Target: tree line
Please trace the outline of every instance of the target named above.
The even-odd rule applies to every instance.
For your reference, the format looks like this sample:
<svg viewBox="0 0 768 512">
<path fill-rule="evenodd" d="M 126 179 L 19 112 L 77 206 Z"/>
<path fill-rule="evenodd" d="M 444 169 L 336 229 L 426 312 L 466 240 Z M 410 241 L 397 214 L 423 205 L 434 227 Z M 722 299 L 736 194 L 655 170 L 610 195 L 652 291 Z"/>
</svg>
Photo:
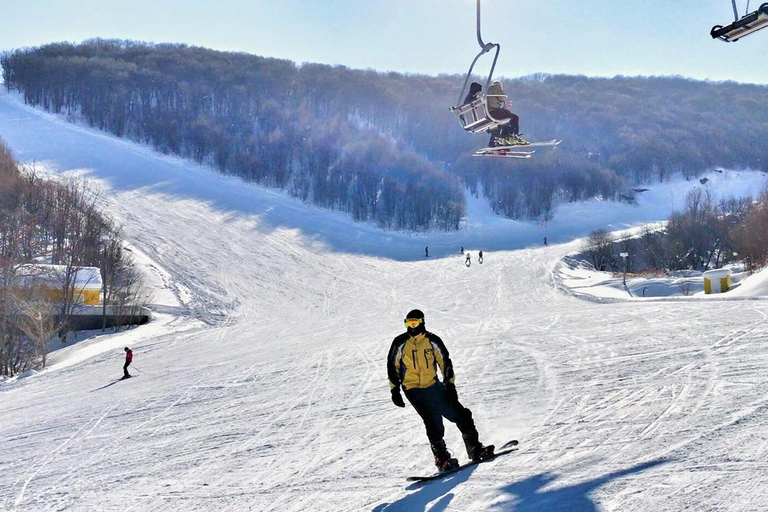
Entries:
<svg viewBox="0 0 768 512">
<path fill-rule="evenodd" d="M 99 210 L 99 195 L 83 181 L 69 180 L 60 182 L 44 179 L 32 168 L 21 168 L 7 147 L 0 139 L 0 376 L 12 376 L 31 368 L 45 365 L 48 342 L 56 332 L 64 339 L 71 326 L 70 320 L 80 307 L 76 295 L 76 280 L 79 267 L 99 267 L 105 284 L 106 300 L 113 311 L 125 314 L 128 307 L 149 299 L 138 270 L 123 247 L 123 238 L 119 228 Z M 51 284 L 34 279 L 22 285 L 20 281 L 20 271 L 26 264 L 47 263 L 59 266 L 55 284 L 58 288 L 58 299 L 54 299 L 47 291 Z"/>
<path fill-rule="evenodd" d="M 705 271 L 741 261 L 748 271 L 754 271 L 768 265 L 768 190 L 762 192 L 757 201 L 751 198 L 714 200 L 710 191 L 696 187 L 687 194 L 685 207 L 682 211 L 674 212 L 662 227 L 645 227 L 639 235 L 618 239 L 612 234 L 603 229 L 594 231 L 584 240 L 583 255 L 598 270 L 622 271 L 624 263 L 619 253 L 628 253 L 626 271 L 664 272 L 680 270 L 692 270 Z"/>
<path fill-rule="evenodd" d="M 21 91 L 28 103 L 84 120 L 93 126 L 217 168 L 270 187 L 280 188 L 309 203 L 350 213 L 356 220 L 374 222 L 385 229 L 456 229 L 465 211 L 463 189 L 482 190 L 497 213 L 514 219 L 549 218 L 556 204 L 599 196 L 608 200 L 625 200 L 631 185 L 668 179 L 673 173 L 691 177 L 714 167 L 766 169 L 761 143 L 768 135 L 768 88 L 763 86 L 695 81 L 677 77 L 637 77 L 589 78 L 581 76 L 535 75 L 503 82 L 514 111 L 520 115 L 522 131 L 528 140 L 565 139 L 556 151 L 540 151 L 529 161 L 469 157 L 475 149 L 487 144 L 486 136 L 465 133 L 448 107 L 456 104 L 464 77 L 453 75 L 429 76 L 379 72 L 315 64 L 297 65 L 289 61 L 181 45 L 96 39 L 79 44 L 59 43 L 5 53 L 0 58 L 6 88 Z"/>
</svg>

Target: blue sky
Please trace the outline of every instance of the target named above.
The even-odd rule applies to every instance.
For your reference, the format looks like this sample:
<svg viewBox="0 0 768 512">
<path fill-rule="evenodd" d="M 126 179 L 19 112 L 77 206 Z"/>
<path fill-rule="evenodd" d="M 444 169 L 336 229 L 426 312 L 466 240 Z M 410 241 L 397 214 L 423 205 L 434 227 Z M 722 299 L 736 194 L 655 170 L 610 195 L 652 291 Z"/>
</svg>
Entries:
<svg viewBox="0 0 768 512">
<path fill-rule="evenodd" d="M 64 40 L 78 42 L 92 37 L 119 38 L 159 42 L 179 42 L 206 47 L 289 59 L 296 62 L 317 62 L 388 71 L 431 74 L 465 73 L 478 48 L 475 36 L 475 0 L 119 0 L 4 0 L 0 8 L 0 51 Z M 637 75 L 680 75 L 695 78 L 768 84 L 768 29 L 731 44 L 712 40 L 708 32 L 714 24 L 728 24 L 734 19 L 730 0 L 525 0 L 483 0 L 483 39 L 502 44 L 497 74 L 512 77 L 539 72 L 577 74 L 592 76 Z M 742 15 L 747 0 L 737 0 Z M 750 6 L 753 11 L 761 2 L 753 1 Z"/>
</svg>

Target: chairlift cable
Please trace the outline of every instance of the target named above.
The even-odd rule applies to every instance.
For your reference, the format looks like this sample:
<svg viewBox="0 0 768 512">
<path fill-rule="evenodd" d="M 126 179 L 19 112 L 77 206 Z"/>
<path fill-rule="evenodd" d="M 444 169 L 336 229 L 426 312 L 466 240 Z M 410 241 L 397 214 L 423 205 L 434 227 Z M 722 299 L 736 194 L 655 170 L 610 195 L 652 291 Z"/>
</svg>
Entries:
<svg viewBox="0 0 768 512">
<path fill-rule="evenodd" d="M 466 77 L 456 104 L 461 105 L 467 85 L 471 77 L 475 65 L 481 56 L 495 48 L 496 51 L 484 90 L 487 90 L 491 83 L 491 82 L 500 50 L 500 44 L 496 43 L 485 43 L 482 38 L 481 31 L 481 0 L 477 0 L 476 5 L 476 35 L 478 43 L 481 49 L 472 62 Z"/>
<path fill-rule="evenodd" d="M 477 41 L 481 48 L 485 48 L 485 44 L 482 39 L 481 34 L 481 4 L 480 0 L 477 0 L 476 6 L 476 10 L 477 14 L 476 13 L 477 37 Z"/>
</svg>

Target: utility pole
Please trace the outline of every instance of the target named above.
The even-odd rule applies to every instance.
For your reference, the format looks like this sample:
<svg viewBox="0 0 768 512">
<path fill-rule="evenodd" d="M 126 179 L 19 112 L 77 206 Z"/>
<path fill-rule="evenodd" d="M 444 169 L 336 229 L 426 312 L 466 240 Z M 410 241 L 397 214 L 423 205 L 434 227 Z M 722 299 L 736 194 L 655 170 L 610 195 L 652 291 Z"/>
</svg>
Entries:
<svg viewBox="0 0 768 512">
<path fill-rule="evenodd" d="M 110 238 L 106 235 L 102 235 L 100 239 L 103 244 L 103 254 L 102 277 L 102 289 L 103 293 L 102 306 L 102 332 L 105 332 L 106 328 L 106 311 L 107 289 L 106 285 L 107 279 L 107 244 Z"/>
<path fill-rule="evenodd" d="M 626 288 L 626 281 L 627 261 L 628 254 L 627 252 L 624 252 L 620 253 L 620 257 L 622 257 L 624 264 L 623 283 Z"/>
</svg>

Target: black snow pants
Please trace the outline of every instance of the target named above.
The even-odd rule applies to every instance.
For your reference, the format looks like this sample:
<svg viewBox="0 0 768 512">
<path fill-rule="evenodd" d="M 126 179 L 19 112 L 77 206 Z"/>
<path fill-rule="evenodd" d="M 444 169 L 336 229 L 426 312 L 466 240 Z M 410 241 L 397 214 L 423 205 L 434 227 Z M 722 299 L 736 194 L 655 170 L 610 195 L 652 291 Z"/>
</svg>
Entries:
<svg viewBox="0 0 768 512">
<path fill-rule="evenodd" d="M 425 425 L 427 435 L 431 444 L 435 445 L 442 441 L 444 436 L 443 417 L 456 424 L 465 439 L 477 442 L 478 434 L 473 420 L 471 411 L 460 404 L 458 400 L 452 400 L 448 398 L 444 384 L 439 382 L 429 387 L 405 390 L 405 395 L 421 417 Z"/>
<path fill-rule="evenodd" d="M 122 378 L 127 378 L 131 377 L 127 370 L 128 366 L 132 363 L 129 362 L 126 362 L 124 365 L 123 369 L 124 371 L 124 377 Z"/>
<path fill-rule="evenodd" d="M 519 134 L 519 116 L 506 109 L 496 109 L 488 112 L 495 119 L 499 120 L 510 119 L 508 123 L 493 131 L 492 130 L 492 135 L 506 137 Z"/>
</svg>

